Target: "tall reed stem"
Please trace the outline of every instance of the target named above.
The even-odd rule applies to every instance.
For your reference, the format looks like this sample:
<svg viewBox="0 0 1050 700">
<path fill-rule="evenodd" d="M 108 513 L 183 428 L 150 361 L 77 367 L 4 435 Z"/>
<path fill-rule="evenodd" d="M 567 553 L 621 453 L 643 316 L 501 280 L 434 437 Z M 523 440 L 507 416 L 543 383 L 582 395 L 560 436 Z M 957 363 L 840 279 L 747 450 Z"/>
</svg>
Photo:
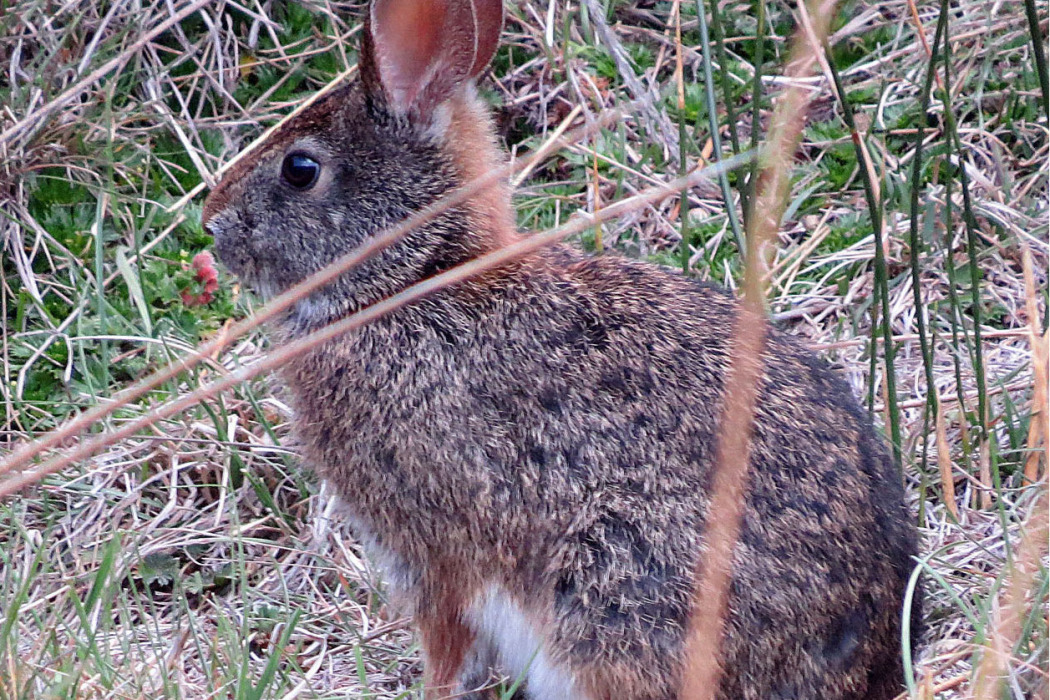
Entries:
<svg viewBox="0 0 1050 700">
<path fill-rule="evenodd" d="M 711 47 L 703 0 L 697 0 L 697 9 L 701 40 L 708 118 L 715 162 L 719 162 L 722 157 L 722 147 L 717 114 L 711 56 Z M 738 250 L 746 263 L 746 246 L 743 233 L 737 215 L 727 174 L 723 172 L 719 180 L 729 222 Z"/>
<path fill-rule="evenodd" d="M 765 0 L 757 0 L 757 27 L 755 40 L 754 73 L 752 95 L 751 134 L 751 149 L 756 150 L 760 141 L 761 129 L 761 118 L 762 74 L 764 59 L 766 19 L 766 7 Z M 747 182 L 747 199 L 749 206 L 744 211 L 744 227 L 750 231 L 753 225 L 752 219 L 759 165 L 757 162 L 752 165 Z"/>
<path fill-rule="evenodd" d="M 1035 0 L 1025 0 L 1025 9 L 1037 72 L 1039 79 L 1042 98 L 1041 103 L 1044 113 L 1047 114 L 1049 109 L 1048 102 L 1050 91 L 1050 81 L 1048 77 L 1047 58 L 1044 52 L 1044 39 L 1040 25 Z"/>
<path fill-rule="evenodd" d="M 981 273 L 977 257 L 976 219 L 973 209 L 968 176 L 965 165 L 966 154 L 960 138 L 951 103 L 951 58 L 950 35 L 946 28 L 943 37 L 943 55 L 944 89 L 939 91 L 942 99 L 948 149 L 953 150 L 957 160 L 959 184 L 963 200 L 963 221 L 967 234 L 967 250 L 970 274 L 972 313 L 974 329 L 974 368 L 978 392 L 978 424 L 980 432 L 979 438 L 983 441 L 987 433 L 987 389 L 982 346 Z M 947 15 L 950 10 L 949 0 L 941 0 L 941 13 Z"/>
<path fill-rule="evenodd" d="M 938 18 L 932 52 L 929 61 L 924 85 L 920 97 L 920 108 L 917 124 L 911 183 L 909 237 L 911 252 L 910 268 L 917 329 L 927 385 L 927 408 L 936 421 L 938 415 L 938 397 L 934 375 L 932 351 L 928 339 L 921 290 L 920 260 L 923 252 L 919 229 L 919 194 L 922 183 L 923 151 L 926 115 L 929 109 L 933 84 L 935 79 L 938 48 L 947 27 L 948 14 L 942 12 Z M 923 462 L 925 466 L 928 441 L 924 441 Z M 921 27 L 917 27 L 917 31 L 922 31 Z"/>
<path fill-rule="evenodd" d="M 897 401 L 894 361 L 895 349 L 891 321 L 888 285 L 888 275 L 884 252 L 882 225 L 882 203 L 876 193 L 873 177 L 873 170 L 870 166 L 870 155 L 856 126 L 852 109 L 847 99 L 826 38 L 823 37 L 823 48 L 828 59 L 827 63 L 840 100 L 844 119 L 851 133 L 872 225 L 875 245 L 875 282 L 881 302 L 881 320 L 884 349 L 884 360 L 886 376 L 887 402 L 886 409 L 889 419 L 893 457 L 899 470 L 901 466 L 901 440 L 900 419 Z M 876 311 L 873 305 L 873 318 Z"/>
</svg>

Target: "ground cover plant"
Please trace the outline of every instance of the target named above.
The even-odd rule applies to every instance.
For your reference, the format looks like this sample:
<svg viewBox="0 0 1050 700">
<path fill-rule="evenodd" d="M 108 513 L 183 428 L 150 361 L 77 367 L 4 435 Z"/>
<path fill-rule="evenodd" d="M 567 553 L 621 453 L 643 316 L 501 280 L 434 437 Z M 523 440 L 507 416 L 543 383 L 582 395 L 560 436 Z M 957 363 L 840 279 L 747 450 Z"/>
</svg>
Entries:
<svg viewBox="0 0 1050 700">
<path fill-rule="evenodd" d="M 908 682 L 914 697 L 1047 697 L 1046 461 L 1047 153 L 1046 3 L 961 2 L 841 4 L 818 75 L 804 84 L 814 94 L 769 280 L 772 317 L 837 363 L 897 449 L 924 541 L 929 628 L 924 652 L 910 667 Z M 3 231 L 3 450 L 40 435 L 251 315 L 253 299 L 204 254 L 211 242 L 199 225 L 202 195 L 237 152 L 320 89 L 354 70 L 362 5 L 325 2 L 48 3 L 30 0 L 0 8 L 0 225 Z M 0 697 L 416 697 L 420 669 L 409 624 L 387 608 L 380 579 L 339 520 L 339 506 L 298 464 L 281 388 L 265 375 L 153 425 L 0 504 Z M 681 2 L 509 2 L 504 40 L 484 89 L 514 158 L 533 151 L 561 128 L 589 124 L 617 106 L 631 113 L 556 154 L 518 180 L 519 225 L 547 229 L 761 142 L 784 79 L 788 36 L 809 18 L 799 6 L 763 2 Z M 749 165 L 578 235 L 578 244 L 598 254 L 614 249 L 737 287 L 755 170 Z M 259 360 L 269 341 L 255 332 L 94 427 L 96 433 L 125 424 L 162 402 Z"/>
</svg>

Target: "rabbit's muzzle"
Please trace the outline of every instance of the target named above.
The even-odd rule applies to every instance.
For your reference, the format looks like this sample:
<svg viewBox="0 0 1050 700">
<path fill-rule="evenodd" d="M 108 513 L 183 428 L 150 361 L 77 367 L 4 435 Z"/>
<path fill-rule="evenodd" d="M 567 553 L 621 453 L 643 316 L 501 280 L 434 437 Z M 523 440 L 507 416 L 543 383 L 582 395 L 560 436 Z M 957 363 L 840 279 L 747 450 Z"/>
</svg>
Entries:
<svg viewBox="0 0 1050 700">
<path fill-rule="evenodd" d="M 203 227 L 214 239 L 213 249 L 219 260 L 233 273 L 263 298 L 273 297 L 273 284 L 259 268 L 251 243 L 245 235 L 238 235 L 245 229 L 239 222 L 229 221 L 230 216 L 228 212 L 223 212 L 212 217 L 203 223 Z"/>
</svg>

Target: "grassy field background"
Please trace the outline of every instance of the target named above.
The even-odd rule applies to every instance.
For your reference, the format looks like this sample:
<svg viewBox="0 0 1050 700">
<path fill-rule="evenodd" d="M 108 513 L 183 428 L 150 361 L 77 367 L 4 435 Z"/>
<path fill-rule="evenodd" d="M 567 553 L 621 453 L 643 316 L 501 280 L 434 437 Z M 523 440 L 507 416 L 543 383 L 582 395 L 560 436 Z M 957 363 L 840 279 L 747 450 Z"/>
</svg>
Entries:
<svg viewBox="0 0 1050 700">
<path fill-rule="evenodd" d="M 1002 677 L 988 697 L 1047 698 L 1046 384 L 1048 133 L 1046 90 L 1046 1 L 842 3 L 819 75 L 806 83 L 814 97 L 770 278 L 769 308 L 778 325 L 803 337 L 841 370 L 899 452 L 916 520 L 923 532 L 930 630 L 907 678 L 914 698 L 974 697 L 976 675 Z M 236 153 L 317 91 L 354 67 L 363 5 L 337 2 L 25 2 L 0 5 L 0 230 L 3 236 L 1 449 L 6 452 L 190 351 L 252 312 L 253 298 L 221 269 L 215 295 L 206 295 L 191 260 L 212 243 L 199 225 L 203 195 Z M 0 698 L 394 698 L 419 696 L 420 668 L 410 625 L 386 607 L 382 583 L 339 519 L 339 505 L 297 462 L 288 406 L 279 385 L 266 376 L 164 421 L 0 503 Z M 804 14 L 786 3 L 725 1 L 699 15 L 697 2 L 509 2 L 503 43 L 483 87 L 510 155 L 530 153 L 560 126 L 586 124 L 602 111 L 631 103 L 633 116 L 553 155 L 518 188 L 519 224 L 543 230 L 761 142 L 780 91 L 788 38 Z M 740 246 L 755 172 L 746 167 L 579 236 L 576 243 L 597 253 L 616 250 L 736 287 L 742 276 Z M 260 357 L 269 341 L 257 332 L 93 428 L 112 429 Z"/>
</svg>

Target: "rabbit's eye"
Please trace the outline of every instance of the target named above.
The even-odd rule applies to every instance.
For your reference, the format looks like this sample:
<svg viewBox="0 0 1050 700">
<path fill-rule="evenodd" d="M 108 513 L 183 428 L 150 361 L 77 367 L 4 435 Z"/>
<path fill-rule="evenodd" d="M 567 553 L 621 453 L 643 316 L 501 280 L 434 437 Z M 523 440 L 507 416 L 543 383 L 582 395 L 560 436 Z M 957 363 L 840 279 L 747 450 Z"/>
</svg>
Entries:
<svg viewBox="0 0 1050 700">
<path fill-rule="evenodd" d="M 321 167 L 319 163 L 309 156 L 302 153 L 291 153 L 284 158 L 281 171 L 283 179 L 296 189 L 305 190 L 312 186 L 318 178 Z"/>
</svg>

